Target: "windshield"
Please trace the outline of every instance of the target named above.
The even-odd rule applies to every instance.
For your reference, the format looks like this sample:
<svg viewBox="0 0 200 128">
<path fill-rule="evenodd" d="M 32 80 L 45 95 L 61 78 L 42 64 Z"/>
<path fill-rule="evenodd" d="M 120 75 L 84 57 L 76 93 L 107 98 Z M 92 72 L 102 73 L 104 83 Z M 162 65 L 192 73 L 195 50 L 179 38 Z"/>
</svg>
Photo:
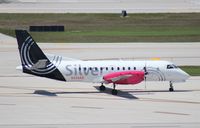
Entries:
<svg viewBox="0 0 200 128">
<path fill-rule="evenodd" d="M 173 64 L 169 64 L 168 66 L 167 64 L 167 69 L 171 69 L 178 68 L 177 66 Z"/>
</svg>

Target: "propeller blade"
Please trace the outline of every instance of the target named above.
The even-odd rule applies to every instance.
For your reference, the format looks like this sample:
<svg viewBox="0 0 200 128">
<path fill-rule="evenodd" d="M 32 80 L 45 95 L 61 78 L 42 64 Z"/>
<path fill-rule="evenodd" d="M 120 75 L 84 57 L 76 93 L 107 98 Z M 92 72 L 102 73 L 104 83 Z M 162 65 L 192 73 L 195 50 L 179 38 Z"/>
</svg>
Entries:
<svg viewBox="0 0 200 128">
<path fill-rule="evenodd" d="M 148 74 L 146 66 L 146 61 L 145 61 L 144 74 L 145 87 L 145 92 L 146 90 L 146 75 Z"/>
</svg>

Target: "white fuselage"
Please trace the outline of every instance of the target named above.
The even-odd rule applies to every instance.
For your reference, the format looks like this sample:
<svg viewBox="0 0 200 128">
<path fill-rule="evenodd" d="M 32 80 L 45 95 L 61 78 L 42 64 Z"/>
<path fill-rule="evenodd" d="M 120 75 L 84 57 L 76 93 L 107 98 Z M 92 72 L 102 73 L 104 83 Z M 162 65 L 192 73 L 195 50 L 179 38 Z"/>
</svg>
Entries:
<svg viewBox="0 0 200 128">
<path fill-rule="evenodd" d="M 82 61 L 74 60 L 76 61 L 70 60 L 62 60 L 59 66 L 56 67 L 61 71 L 67 82 L 89 82 L 100 83 L 104 83 L 103 76 L 110 73 L 124 71 L 144 71 L 145 66 L 148 73 L 146 76 L 146 80 L 149 81 L 164 81 L 179 82 L 183 82 L 190 77 L 189 76 L 189 75 L 180 69 L 176 67 L 173 63 L 166 61 L 126 61 L 118 60 L 112 61 L 114 60 L 98 61 Z"/>
<path fill-rule="evenodd" d="M 102 91 L 105 91 L 105 84 L 113 83 L 113 87 L 112 94 L 117 96 L 116 84 L 124 84 L 122 85 L 131 84 L 137 84 L 143 81 L 169 81 L 170 85 L 169 91 L 174 91 L 173 86 L 173 82 L 183 82 L 189 78 L 189 75 L 180 69 L 172 63 L 167 61 L 132 61 L 112 60 L 90 61 L 86 61 L 71 59 L 55 55 L 45 54 L 43 52 L 31 36 L 26 30 L 22 30 L 18 29 L 20 30 L 15 30 L 21 62 L 21 68 L 16 69 L 22 69 L 23 73 L 31 74 L 36 76 L 48 78 L 61 81 L 74 82 L 86 82 L 101 83 L 101 86 L 98 88 Z"/>
</svg>

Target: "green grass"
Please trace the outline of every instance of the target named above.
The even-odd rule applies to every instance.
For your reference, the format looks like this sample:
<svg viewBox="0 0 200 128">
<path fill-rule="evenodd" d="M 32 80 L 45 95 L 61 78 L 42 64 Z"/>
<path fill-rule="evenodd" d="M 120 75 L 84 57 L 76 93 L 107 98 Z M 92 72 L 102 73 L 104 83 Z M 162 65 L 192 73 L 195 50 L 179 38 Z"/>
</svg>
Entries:
<svg viewBox="0 0 200 128">
<path fill-rule="evenodd" d="M 120 15 L 116 14 L 0 14 L 0 32 L 13 36 L 15 36 L 13 31 L 17 28 L 28 29 L 30 25 L 65 25 L 65 32 L 31 32 L 36 41 L 43 42 L 200 42 L 200 13 L 187 13 L 171 14 L 165 13 L 167 14 L 129 14 L 129 17 L 125 18 L 120 17 Z"/>
<path fill-rule="evenodd" d="M 200 66 L 179 66 L 179 67 L 190 75 L 193 76 L 200 76 Z"/>
<path fill-rule="evenodd" d="M 68 31 L 60 34 L 70 35 L 85 36 L 180 36 L 195 35 L 199 35 L 200 31 L 200 29 L 196 28 L 190 28 L 180 29 L 180 28 L 175 30 L 171 28 L 172 29 L 168 28 L 163 30 L 157 29 L 142 29 L 144 30 L 139 29 L 135 29 L 134 31 L 129 29 L 125 30 L 124 29 L 118 30 L 109 30 L 101 31 L 103 30 L 98 31 L 92 30 L 94 31 Z"/>
</svg>

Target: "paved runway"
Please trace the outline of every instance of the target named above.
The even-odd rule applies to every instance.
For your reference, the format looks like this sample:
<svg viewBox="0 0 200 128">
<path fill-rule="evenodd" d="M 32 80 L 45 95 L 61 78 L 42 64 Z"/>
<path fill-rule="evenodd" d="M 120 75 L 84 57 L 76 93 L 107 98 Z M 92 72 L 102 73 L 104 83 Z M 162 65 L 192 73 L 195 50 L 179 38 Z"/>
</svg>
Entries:
<svg viewBox="0 0 200 128">
<path fill-rule="evenodd" d="M 200 65 L 200 43 L 197 42 L 193 43 L 93 43 L 95 44 L 87 43 L 79 43 L 71 44 L 73 43 L 65 44 L 51 44 L 53 43 L 47 44 L 44 43 L 39 45 L 43 48 L 44 48 L 45 52 L 49 53 L 58 54 L 64 56 L 69 57 L 86 60 L 107 59 L 122 59 L 128 60 L 126 59 L 135 60 L 147 60 L 152 59 L 159 58 L 162 60 L 166 60 L 171 61 L 177 64 L 178 65 Z M 114 54 L 109 54 L 112 53 Z"/>
<path fill-rule="evenodd" d="M 192 127 L 200 127 L 200 110 L 199 112 L 200 104 L 200 77 L 192 77 L 185 83 L 178 83 L 174 85 L 176 90 L 175 92 L 168 92 L 169 84 L 166 82 L 146 82 L 147 87 L 145 90 L 145 84 L 141 83 L 136 86 L 116 86 L 120 91 L 118 96 L 114 96 L 110 94 L 112 86 L 108 85 L 107 91 L 101 94 L 98 89 L 99 84 L 87 83 L 65 83 L 47 79 L 30 76 L 15 70 L 15 67 L 20 64 L 16 43 L 15 39 L 0 34 L 0 56 L 1 60 L 0 65 L 0 127 L 7 128 L 14 127 L 20 128 L 51 127 L 55 128 L 66 127 L 73 127 L 78 128 L 89 127 L 104 127 L 128 128 L 141 127 L 181 127 L 185 128 Z M 154 44 L 142 43 L 144 44 L 126 43 L 124 45 L 118 44 L 99 44 L 50 44 L 39 44 L 45 52 L 52 53 L 83 59 L 124 58 L 139 57 L 137 58 L 151 57 L 157 53 L 160 53 L 160 57 L 164 57 L 168 56 L 173 57 L 198 57 L 199 43 Z M 147 54 L 137 54 L 143 52 Z"/>
<path fill-rule="evenodd" d="M 52 0 L 9 0 L 12 2 L 5 3 L 1 3 L 0 6 L 0 13 L 121 13 L 121 11 L 125 9 L 129 13 L 172 13 L 177 12 L 175 13 L 192 12 L 200 12 L 200 4 L 199 0 L 64 0 L 60 0 L 52 2 Z"/>
<path fill-rule="evenodd" d="M 115 127 L 119 128 L 123 127 L 127 128 L 138 127 L 181 127 L 200 127 L 200 121 L 199 119 L 200 115 L 200 85 L 199 87 L 200 77 L 191 78 L 188 82 L 175 85 L 177 92 L 170 92 L 166 91 L 168 88 L 168 83 L 163 83 L 147 82 L 147 90 L 144 89 L 144 82 L 136 86 L 116 86 L 120 91 L 118 96 L 110 95 L 110 89 L 104 93 L 100 93 L 96 88 L 97 84 L 79 83 L 63 83 L 51 80 L 34 77 L 29 77 L 19 76 L 17 77 L 13 76 L 11 77 L 0 77 L 1 84 L 0 87 L 0 127 L 20 127 L 18 128 L 27 127 L 51 127 L 55 128 L 62 127 Z M 35 90 L 38 90 L 36 94 L 34 94 Z"/>
</svg>

